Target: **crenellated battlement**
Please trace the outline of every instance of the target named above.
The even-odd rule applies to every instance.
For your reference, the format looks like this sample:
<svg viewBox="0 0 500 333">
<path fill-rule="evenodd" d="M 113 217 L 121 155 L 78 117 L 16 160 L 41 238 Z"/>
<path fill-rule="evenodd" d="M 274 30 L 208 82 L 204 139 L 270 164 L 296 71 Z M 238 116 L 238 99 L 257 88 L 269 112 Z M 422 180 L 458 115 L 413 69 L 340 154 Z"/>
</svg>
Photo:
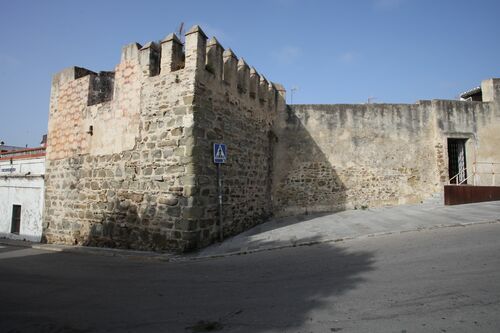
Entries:
<svg viewBox="0 0 500 333">
<path fill-rule="evenodd" d="M 70 67 L 53 76 L 49 127 L 59 129 L 48 136 L 56 144 L 48 147 L 48 158 L 62 158 L 77 153 L 104 153 L 132 149 L 136 139 L 129 137 L 122 139 L 115 145 L 106 145 L 106 127 L 112 124 L 119 127 L 118 135 L 138 134 L 140 121 L 143 112 L 142 105 L 167 89 L 169 94 L 177 96 L 197 96 L 189 101 L 194 105 L 206 105 L 214 101 L 213 97 L 206 95 L 207 91 L 239 109 L 250 119 L 261 123 L 272 124 L 278 108 L 284 110 L 285 89 L 280 85 L 270 82 L 253 67 L 249 66 L 243 57 L 238 58 L 230 48 L 225 49 L 214 36 L 210 40 L 199 26 L 195 25 L 185 33 L 185 44 L 173 32 L 158 42 L 150 41 L 143 45 L 134 42 L 124 46 L 121 52 L 120 61 L 112 71 L 96 72 L 80 67 Z M 126 127 L 134 123 L 134 130 Z"/>
<path fill-rule="evenodd" d="M 88 105 L 94 105 L 112 100 L 122 81 L 114 79 L 118 71 L 126 71 L 129 75 L 132 67 L 137 79 L 142 81 L 152 77 L 168 75 L 183 70 L 188 70 L 197 79 L 203 81 L 219 82 L 224 85 L 224 88 L 238 93 L 240 98 L 254 100 L 271 108 L 276 105 L 277 95 L 281 94 L 284 98 L 284 89 L 277 91 L 275 86 L 263 76 L 259 74 L 255 68 L 248 65 L 243 58 L 238 58 L 230 48 L 225 49 L 214 36 L 210 40 L 199 26 L 195 25 L 186 32 L 184 45 L 175 33 L 171 33 L 159 42 L 150 41 L 143 45 L 134 42 L 123 47 L 120 60 L 114 71 L 103 72 L 97 73 L 87 69 L 78 67 L 72 67 L 64 70 L 54 76 L 52 85 L 59 86 L 73 80 L 78 80 L 90 74 Z"/>
<path fill-rule="evenodd" d="M 152 250 L 189 250 L 248 229 L 271 216 L 420 201 L 433 192 L 446 180 L 450 170 L 446 160 L 448 139 L 466 141 L 463 165 L 472 165 L 471 157 L 487 161 L 498 155 L 500 79 L 485 80 L 480 87 L 483 102 L 431 101 L 410 105 L 304 105 L 286 106 L 284 86 L 272 82 L 229 48 L 224 48 L 215 37 L 209 39 L 199 26 L 193 26 L 185 35 L 184 44 L 173 32 L 161 40 L 144 44 L 132 43 L 123 47 L 120 60 L 112 72 L 96 72 L 78 67 L 68 68 L 53 76 L 47 144 L 44 237 L 48 242 Z M 214 165 L 214 143 L 226 144 L 226 163 Z M 218 188 L 217 174 L 223 174 L 222 191 Z M 219 195 L 223 192 L 221 213 Z"/>
<path fill-rule="evenodd" d="M 199 26 L 194 26 L 185 33 L 184 43 L 173 33 L 158 41 L 128 44 L 122 48 L 120 61 L 112 71 L 96 72 L 80 67 L 68 68 L 53 76 L 48 131 L 47 158 L 46 226 L 44 234 L 48 242 L 114 246 L 142 249 L 187 249 L 208 244 L 218 235 L 216 227 L 215 167 L 212 154 L 214 142 L 224 142 L 231 154 L 224 167 L 227 173 L 227 183 L 235 194 L 225 207 L 232 212 L 223 232 L 232 234 L 261 221 L 272 212 L 268 179 L 272 168 L 270 156 L 275 142 L 273 128 L 278 112 L 285 110 L 284 90 L 282 86 L 271 82 L 229 48 L 225 49 L 214 36 L 210 40 Z M 71 230 L 66 227 L 71 222 Z"/>
</svg>

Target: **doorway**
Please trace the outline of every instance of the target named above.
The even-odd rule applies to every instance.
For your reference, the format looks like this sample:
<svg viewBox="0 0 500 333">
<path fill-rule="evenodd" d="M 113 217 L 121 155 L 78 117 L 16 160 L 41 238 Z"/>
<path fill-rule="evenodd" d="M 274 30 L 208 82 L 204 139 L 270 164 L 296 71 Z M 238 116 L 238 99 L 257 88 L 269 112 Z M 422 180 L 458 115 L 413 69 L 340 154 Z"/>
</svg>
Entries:
<svg viewBox="0 0 500 333">
<path fill-rule="evenodd" d="M 467 184 L 466 155 L 465 142 L 466 144 L 467 139 L 457 138 L 448 138 L 448 155 L 449 177 L 451 184 Z"/>
<path fill-rule="evenodd" d="M 12 213 L 11 228 L 11 233 L 19 234 L 20 230 L 21 216 L 21 205 L 13 205 Z"/>
</svg>

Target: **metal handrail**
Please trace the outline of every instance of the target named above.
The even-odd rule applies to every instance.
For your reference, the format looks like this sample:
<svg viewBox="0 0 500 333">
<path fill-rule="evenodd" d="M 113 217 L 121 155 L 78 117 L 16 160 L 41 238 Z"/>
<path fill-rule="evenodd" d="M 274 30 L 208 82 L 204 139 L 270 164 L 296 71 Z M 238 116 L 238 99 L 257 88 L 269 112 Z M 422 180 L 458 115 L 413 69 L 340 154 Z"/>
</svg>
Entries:
<svg viewBox="0 0 500 333">
<path fill-rule="evenodd" d="M 459 175 L 467 171 L 467 168 L 464 168 L 464 169 L 460 171 L 454 176 L 449 179 L 449 183 L 451 186 L 453 178 L 454 179 L 457 178 L 457 181 L 459 176 Z M 455 182 L 454 185 L 458 185 L 462 184 L 467 181 L 470 177 L 470 175 L 467 177 L 459 183 Z"/>
<path fill-rule="evenodd" d="M 500 162 L 473 162 L 473 164 L 489 164 L 496 165 L 500 165 Z"/>
<path fill-rule="evenodd" d="M 495 184 L 495 174 L 496 176 L 495 169 L 494 170 L 495 165 L 500 165 L 500 162 L 485 162 L 479 161 L 481 162 L 473 162 L 473 165 L 472 174 L 471 174 L 460 182 L 456 182 L 452 184 L 453 179 L 458 179 L 459 175 L 462 174 L 467 171 L 468 168 L 465 168 L 455 175 L 449 179 L 448 185 L 459 185 L 463 184 L 472 177 L 473 177 L 473 185 L 476 185 L 477 181 L 477 177 L 475 176 L 483 174 L 492 175 L 492 186 L 496 185 Z M 481 165 L 479 164 L 486 165 L 491 165 L 491 171 L 489 172 L 480 172 L 476 170 L 476 165 Z"/>
</svg>

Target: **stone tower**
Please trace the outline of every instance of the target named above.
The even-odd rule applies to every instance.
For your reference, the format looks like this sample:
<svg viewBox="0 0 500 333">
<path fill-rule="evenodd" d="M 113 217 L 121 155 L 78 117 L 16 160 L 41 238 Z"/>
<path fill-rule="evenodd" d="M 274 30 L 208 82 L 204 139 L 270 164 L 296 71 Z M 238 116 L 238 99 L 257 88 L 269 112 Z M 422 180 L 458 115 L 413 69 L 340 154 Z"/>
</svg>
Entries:
<svg viewBox="0 0 500 333">
<path fill-rule="evenodd" d="M 183 251 L 210 244 L 218 235 L 216 168 L 212 161 L 212 143 L 224 142 L 229 148 L 229 160 L 223 167 L 225 200 L 223 235 L 231 235 L 263 221 L 272 213 L 271 196 L 272 150 L 274 137 L 271 130 L 277 114 L 285 109 L 284 88 L 265 79 L 229 49 L 225 50 L 214 37 L 209 40 L 199 26 L 194 26 L 186 33 L 184 46 L 175 34 L 170 34 L 159 43 L 150 42 L 143 46 L 135 43 L 123 47 L 120 62 L 113 71 L 96 73 L 83 68 L 70 67 L 55 75 L 52 84 L 49 123 L 44 224 L 44 237 L 48 242 L 154 250 L 170 250 Z"/>
</svg>

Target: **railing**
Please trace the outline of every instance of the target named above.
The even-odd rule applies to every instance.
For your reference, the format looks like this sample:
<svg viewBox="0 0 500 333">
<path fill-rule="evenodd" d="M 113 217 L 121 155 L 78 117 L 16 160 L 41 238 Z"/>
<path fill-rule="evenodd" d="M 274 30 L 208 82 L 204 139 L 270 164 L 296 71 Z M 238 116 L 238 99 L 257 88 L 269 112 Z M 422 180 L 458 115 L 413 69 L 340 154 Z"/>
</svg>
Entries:
<svg viewBox="0 0 500 333">
<path fill-rule="evenodd" d="M 496 162 L 473 162 L 472 173 L 463 179 L 459 180 L 461 175 L 464 175 L 467 171 L 468 167 L 461 170 L 457 174 L 450 178 L 448 184 L 453 185 L 461 185 L 465 183 L 472 178 L 473 185 L 479 185 L 480 179 L 480 175 L 491 175 L 491 186 L 495 186 L 496 179 L 495 175 L 500 172 L 495 172 L 495 167 L 500 165 L 500 163 Z M 490 171 L 482 171 L 484 170 L 479 171 L 480 166 L 490 166 Z"/>
</svg>

